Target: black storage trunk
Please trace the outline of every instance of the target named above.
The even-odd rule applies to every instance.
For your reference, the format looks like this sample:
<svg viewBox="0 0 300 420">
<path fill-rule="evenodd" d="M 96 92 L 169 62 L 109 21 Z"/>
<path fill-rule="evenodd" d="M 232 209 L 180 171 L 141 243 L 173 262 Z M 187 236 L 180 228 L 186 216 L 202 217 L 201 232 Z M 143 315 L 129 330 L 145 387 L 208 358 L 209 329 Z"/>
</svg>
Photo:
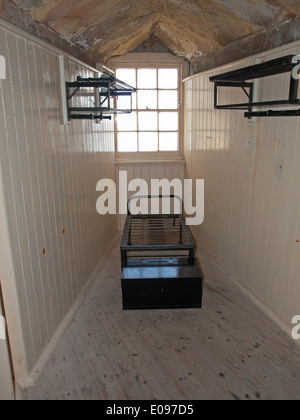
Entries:
<svg viewBox="0 0 300 420">
<path fill-rule="evenodd" d="M 203 278 L 202 272 L 196 260 L 194 265 L 190 265 L 154 266 L 146 264 L 139 266 L 124 267 L 122 273 L 122 284 L 123 306 L 123 310 L 169 309 L 192 308 L 202 308 Z"/>
</svg>

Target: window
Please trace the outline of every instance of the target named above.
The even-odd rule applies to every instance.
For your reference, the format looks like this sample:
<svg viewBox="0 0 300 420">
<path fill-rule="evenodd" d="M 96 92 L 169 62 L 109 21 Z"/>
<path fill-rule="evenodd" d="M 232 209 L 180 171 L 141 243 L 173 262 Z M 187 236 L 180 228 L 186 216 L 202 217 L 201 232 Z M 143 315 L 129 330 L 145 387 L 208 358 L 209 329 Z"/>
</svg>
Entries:
<svg viewBox="0 0 300 420">
<path fill-rule="evenodd" d="M 116 132 L 117 150 L 118 154 L 133 154 L 137 156 L 151 157 L 161 155 L 179 154 L 180 148 L 180 130 L 181 126 L 180 121 L 180 81 L 181 77 L 180 66 L 174 66 L 154 68 L 148 67 L 116 68 L 116 75 L 117 78 L 129 84 L 137 89 L 137 93 L 133 95 L 133 112 L 130 114 L 118 114 L 116 118 Z M 128 99 L 120 97 L 117 101 L 117 107 L 126 109 L 129 105 L 124 102 Z"/>
</svg>

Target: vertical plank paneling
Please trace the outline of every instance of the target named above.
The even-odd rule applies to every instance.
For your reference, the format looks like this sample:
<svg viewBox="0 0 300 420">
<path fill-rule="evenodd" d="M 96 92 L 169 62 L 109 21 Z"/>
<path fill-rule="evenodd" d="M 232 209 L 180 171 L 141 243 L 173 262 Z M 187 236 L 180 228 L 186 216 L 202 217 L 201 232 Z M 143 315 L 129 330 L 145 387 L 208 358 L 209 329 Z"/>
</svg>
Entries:
<svg viewBox="0 0 300 420">
<path fill-rule="evenodd" d="M 213 86 L 209 81 L 209 76 L 217 73 L 213 72 L 195 76 L 185 82 L 185 141 L 186 177 L 205 179 L 205 223 L 200 227 L 195 227 L 194 232 L 198 245 L 202 248 L 241 283 L 286 321 L 290 323 L 293 316 L 299 312 L 300 302 L 299 265 L 300 256 L 299 235 L 299 210 L 300 206 L 299 171 L 300 152 L 299 129 L 299 118 L 258 119 L 248 122 L 240 111 L 214 111 L 213 106 Z M 283 75 L 260 81 L 258 97 L 265 99 L 276 99 L 286 96 L 288 87 L 287 76 Z M 231 102 L 237 99 L 233 90 L 228 89 L 224 96 L 224 100 Z M 280 57 L 282 52 L 267 53 L 264 60 Z M 284 50 L 284 54 L 293 54 L 296 48 Z"/>
<path fill-rule="evenodd" d="M 0 370 L 1 374 L 0 389 L 0 397 L 1 401 L 14 400 L 14 396 L 13 377 L 9 353 L 8 342 L 4 335 L 1 329 L 0 348 L 0 355 L 1 353 L 0 362 Z M 3 324 L 5 321 L 4 311 L 2 301 L 2 297 L 0 293 L 0 314 L 1 328 L 3 328 Z"/>
<path fill-rule="evenodd" d="M 7 140 L 9 157 L 10 169 L 12 179 L 11 192 L 15 210 L 15 214 L 9 213 L 10 217 L 10 225 L 16 225 L 17 231 L 15 232 L 18 236 L 13 239 L 14 261 L 18 260 L 18 271 L 16 279 L 17 283 L 17 287 L 20 292 L 18 295 L 20 303 L 23 309 L 22 314 L 24 318 L 24 333 L 25 347 L 29 352 L 34 354 L 35 348 L 32 341 L 35 340 L 37 346 L 41 346 L 41 336 L 36 297 L 36 293 L 34 289 L 33 274 L 30 262 L 30 251 L 28 235 L 28 228 L 26 216 L 25 199 L 25 188 L 24 183 L 28 182 L 27 168 L 23 176 L 22 169 L 27 159 L 27 153 L 24 151 L 23 163 L 20 155 L 22 147 L 24 147 L 23 130 L 21 126 L 24 122 L 22 112 L 20 105 L 20 79 L 16 36 L 9 32 L 5 34 L 7 50 L 7 64 L 10 77 L 9 84 L 3 81 L 4 99 L 4 107 L 6 110 L 6 124 L 8 132 L 8 136 Z M 6 181 L 4 173 L 4 186 L 7 191 Z M 8 190 L 5 195 L 10 195 Z"/>
<path fill-rule="evenodd" d="M 24 204 L 28 234 L 28 239 L 29 259 L 23 262 L 30 267 L 33 281 L 33 291 L 35 295 L 37 314 L 39 311 L 39 305 L 43 306 L 44 310 L 39 316 L 39 323 L 41 343 L 46 341 L 49 334 L 48 320 L 51 320 L 51 306 L 45 296 L 45 288 L 43 283 L 47 281 L 47 275 L 46 271 L 42 269 L 43 264 L 39 256 L 41 251 L 39 251 L 38 242 L 39 226 L 37 218 L 38 212 L 35 205 L 38 204 L 38 195 L 35 194 L 36 190 L 36 172 L 35 174 L 36 159 L 30 158 L 34 152 L 34 148 L 32 144 L 33 138 L 33 134 L 30 107 L 30 92 L 28 80 L 28 72 L 26 51 L 27 45 L 26 40 L 16 37 L 17 50 L 16 51 L 16 57 L 18 61 L 18 76 L 20 81 L 20 85 L 16 84 L 14 85 L 19 93 L 14 92 L 15 98 L 20 98 L 15 102 L 19 105 L 16 106 L 17 124 L 20 130 L 18 135 L 19 141 L 19 148 L 22 177 L 26 180 L 24 183 Z M 26 186 L 25 182 L 29 183 Z"/>
<path fill-rule="evenodd" d="M 87 121 L 76 121 L 66 126 L 60 125 L 60 102 L 58 61 L 60 52 L 15 30 L 9 25 L 0 23 L 0 52 L 7 60 L 7 79 L 0 82 L 0 131 L 1 135 L 0 150 L 3 182 L 11 241 L 12 254 L 24 344 L 27 370 L 31 369 L 37 361 L 45 347 L 95 270 L 117 231 L 117 218 L 113 216 L 99 216 L 96 211 L 96 183 L 101 178 L 115 178 L 115 162 L 113 122 L 105 121 L 102 125 Z M 70 79 L 74 80 L 78 75 L 93 76 L 93 71 L 68 57 Z M 82 98 L 83 103 L 87 104 L 88 98 Z"/>
</svg>

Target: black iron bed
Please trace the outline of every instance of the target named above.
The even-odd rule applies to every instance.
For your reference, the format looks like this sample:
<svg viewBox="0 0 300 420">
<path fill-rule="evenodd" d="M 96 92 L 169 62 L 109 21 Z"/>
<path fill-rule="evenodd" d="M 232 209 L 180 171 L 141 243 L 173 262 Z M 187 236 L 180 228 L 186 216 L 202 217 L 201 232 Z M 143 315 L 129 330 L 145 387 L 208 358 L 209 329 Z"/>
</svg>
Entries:
<svg viewBox="0 0 300 420">
<path fill-rule="evenodd" d="M 149 199 L 162 198 L 176 199 L 180 200 L 182 210 L 182 203 L 180 197 L 172 195 L 170 196 L 135 196 L 128 201 L 128 215 L 125 224 L 121 245 L 121 254 L 122 268 L 142 263 L 145 265 L 151 261 L 162 264 L 194 265 L 195 244 L 191 234 L 186 224 L 183 214 L 139 215 L 132 215 L 130 207 L 131 202 L 135 199 Z"/>
<path fill-rule="evenodd" d="M 203 275 L 198 262 L 195 257 L 195 243 L 188 227 L 185 222 L 185 218 L 182 212 L 183 207 L 181 198 L 175 195 L 167 196 L 148 196 L 133 196 L 128 202 L 128 213 L 124 228 L 121 245 L 122 283 L 123 309 L 160 309 L 183 308 L 198 308 L 202 306 Z M 164 199 L 163 198 L 180 200 L 181 214 L 133 215 L 130 208 L 133 200 L 138 199 Z"/>
</svg>

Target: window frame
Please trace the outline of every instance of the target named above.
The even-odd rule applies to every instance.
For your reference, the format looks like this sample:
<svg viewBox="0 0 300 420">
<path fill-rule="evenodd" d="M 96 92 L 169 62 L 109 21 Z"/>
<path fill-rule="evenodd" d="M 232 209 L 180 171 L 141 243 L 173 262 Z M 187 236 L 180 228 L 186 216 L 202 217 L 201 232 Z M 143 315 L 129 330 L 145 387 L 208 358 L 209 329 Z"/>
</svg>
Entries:
<svg viewBox="0 0 300 420">
<path fill-rule="evenodd" d="M 182 63 L 164 62 L 151 63 L 147 62 L 114 62 L 114 72 L 118 69 L 135 69 L 136 71 L 140 69 L 178 69 L 178 109 L 163 109 L 149 110 L 148 112 L 158 112 L 158 120 L 159 118 L 159 113 L 164 112 L 178 112 L 178 151 L 172 151 L 138 152 L 118 152 L 118 133 L 117 120 L 115 117 L 114 127 L 115 135 L 115 139 L 116 161 L 136 161 L 159 160 L 182 159 L 183 129 L 183 98 L 182 93 L 183 67 Z M 132 112 L 146 112 L 148 110 L 140 109 L 134 110 Z M 157 88 L 152 90 L 160 91 L 159 86 Z M 159 128 L 155 132 L 159 134 Z"/>
</svg>

